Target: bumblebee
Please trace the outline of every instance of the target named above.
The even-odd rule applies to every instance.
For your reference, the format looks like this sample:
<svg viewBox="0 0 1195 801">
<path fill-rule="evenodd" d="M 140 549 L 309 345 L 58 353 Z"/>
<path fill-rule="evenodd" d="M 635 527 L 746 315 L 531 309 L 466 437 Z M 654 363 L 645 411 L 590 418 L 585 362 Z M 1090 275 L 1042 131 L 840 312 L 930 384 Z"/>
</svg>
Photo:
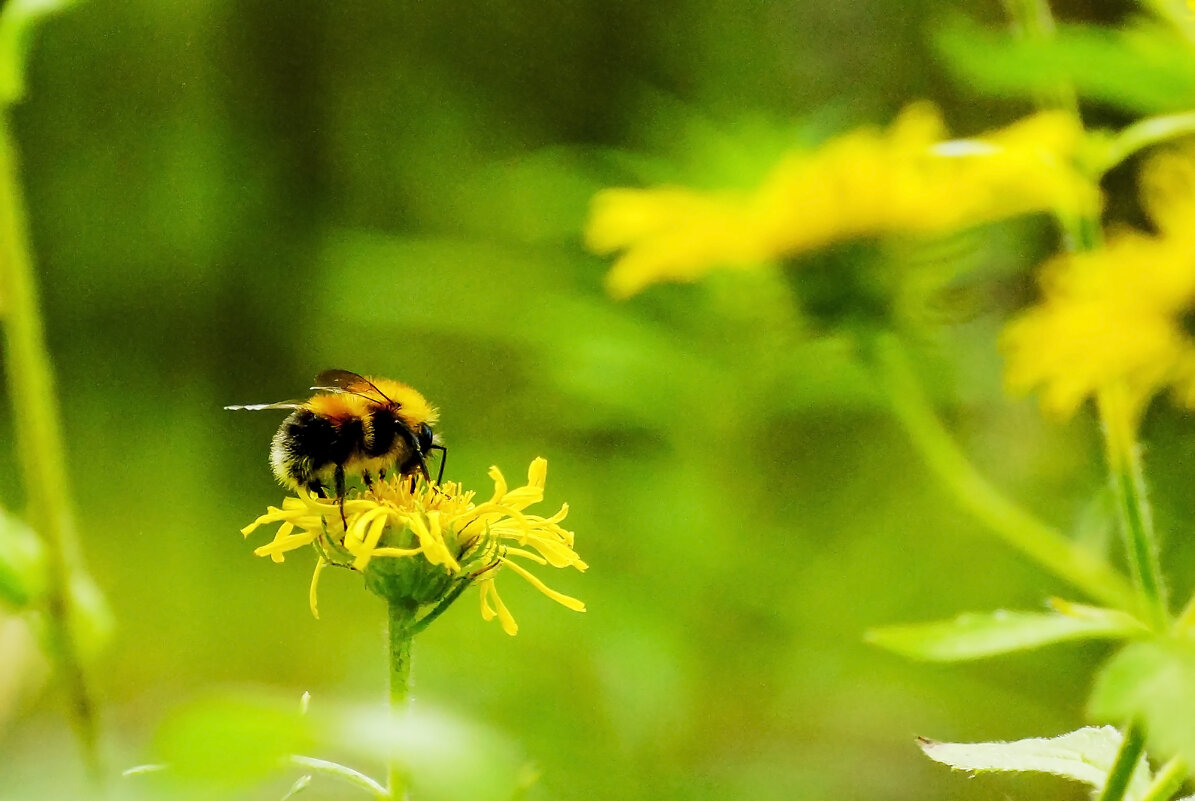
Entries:
<svg viewBox="0 0 1195 801">
<path fill-rule="evenodd" d="M 437 483 L 441 483 L 447 450 L 431 427 L 438 421 L 438 411 L 415 389 L 400 382 L 379 378 L 367 378 L 347 370 L 328 370 L 315 377 L 316 394 L 307 400 L 260 404 L 225 406 L 230 410 L 293 409 L 273 437 L 269 460 L 278 482 L 293 490 L 303 488 L 325 497 L 328 482 L 343 511 L 347 474 L 360 475 L 367 487 L 371 487 L 374 474 L 382 479 L 391 468 L 404 476 L 421 475 L 430 482 L 427 460 L 432 451 L 441 451 Z"/>
</svg>

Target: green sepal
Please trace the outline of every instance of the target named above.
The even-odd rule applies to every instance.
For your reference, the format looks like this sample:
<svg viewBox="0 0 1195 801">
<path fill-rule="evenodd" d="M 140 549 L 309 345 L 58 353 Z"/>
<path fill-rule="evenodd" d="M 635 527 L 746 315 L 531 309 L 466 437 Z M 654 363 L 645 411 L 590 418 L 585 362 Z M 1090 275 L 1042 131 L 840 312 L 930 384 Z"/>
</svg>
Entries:
<svg viewBox="0 0 1195 801">
<path fill-rule="evenodd" d="M 1145 631 L 1139 622 L 1123 612 L 1056 601 L 1062 611 L 1051 612 L 997 611 L 989 613 L 964 614 L 952 620 L 923 624 L 895 626 L 871 630 L 864 636 L 867 641 L 913 659 L 946 662 L 973 660 L 1001 654 L 1032 649 L 1059 642 L 1090 639 L 1117 639 L 1138 636 Z"/>
<path fill-rule="evenodd" d="M 432 564 L 421 553 L 410 557 L 398 557 L 376 556 L 370 560 L 363 571 L 366 588 L 391 603 L 395 603 L 415 609 L 436 602 L 451 590 L 453 573 L 448 566 Z M 387 529 L 379 542 L 379 546 L 407 549 L 416 548 L 418 541 L 417 536 L 408 526 L 400 530 Z"/>
</svg>

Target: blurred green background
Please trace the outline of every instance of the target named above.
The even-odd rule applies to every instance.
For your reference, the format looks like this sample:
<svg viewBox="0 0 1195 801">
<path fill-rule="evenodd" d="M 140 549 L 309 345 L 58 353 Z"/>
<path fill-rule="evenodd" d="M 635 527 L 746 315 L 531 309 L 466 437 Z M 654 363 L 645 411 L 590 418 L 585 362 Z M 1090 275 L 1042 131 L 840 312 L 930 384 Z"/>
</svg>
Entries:
<svg viewBox="0 0 1195 801">
<path fill-rule="evenodd" d="M 381 704 L 384 697 L 384 609 L 351 574 L 325 573 L 318 622 L 305 600 L 313 557 L 302 551 L 279 566 L 254 556 L 237 531 L 281 498 L 265 459 L 280 414 L 223 412 L 221 406 L 301 397 L 315 373 L 332 366 L 409 381 L 441 408 L 449 477 L 487 491 L 491 463 L 515 481 L 537 454 L 549 458 L 547 506 L 566 502 L 588 574 L 539 572 L 551 586 L 587 601 L 583 616 L 549 602 L 510 573 L 498 585 L 522 628 L 516 639 L 480 619 L 474 590 L 416 641 L 416 703 L 478 722 L 540 770 L 528 799 L 1003 799 L 1010 793 L 1080 799 L 1082 790 L 1047 780 L 965 778 L 923 758 L 913 738 L 986 740 L 1057 734 L 1079 726 L 1099 645 L 1070 646 L 963 666 L 916 665 L 862 643 L 866 628 L 1004 606 L 1031 609 L 1064 588 L 993 541 L 931 481 L 842 341 L 813 335 L 775 274 L 721 274 L 698 286 L 664 286 L 618 304 L 600 286 L 608 262 L 583 252 L 580 235 L 589 197 L 600 187 L 670 180 L 698 186 L 751 185 L 785 148 L 865 121 L 887 121 L 910 99 L 934 98 L 963 135 L 1008 122 L 1030 106 L 976 99 L 948 77 L 928 40 L 944 4 L 916 2 L 358 2 L 91 0 L 51 19 L 39 30 L 29 69 L 29 96 L 13 113 L 84 548 L 119 626 L 96 671 L 108 753 L 117 767 L 153 759 L 154 732 L 189 701 L 227 687 L 322 703 Z M 994 481 L 1067 530 L 1101 485 L 1098 432 L 1087 417 L 1062 427 L 1042 421 L 1033 403 L 1002 396 L 995 339 L 1008 310 L 1029 296 L 1029 271 L 1051 237 L 1047 225 L 1003 226 L 982 241 L 993 278 L 922 339 L 919 365 L 962 444 Z M 0 800 L 79 798 L 78 764 L 57 694 L 38 688 L 38 670 L 10 626 L 0 630 Z M 1146 423 L 1151 476 L 1178 598 L 1192 553 L 1176 536 L 1193 503 L 1186 481 L 1195 443 L 1180 415 L 1161 408 Z M 20 510 L 22 499 L 12 448 L 0 448 L 0 504 Z M 1129 6 L 1071 3 L 1057 8 L 1063 17 L 1115 21 Z M 957 2 L 952 7 L 984 21 L 1002 18 L 997 3 Z M 235 798 L 279 798 L 296 774 Z M 0 442 L 13 441 L 7 404 L 0 416 Z M 324 784 L 310 798 L 356 797 Z"/>
</svg>

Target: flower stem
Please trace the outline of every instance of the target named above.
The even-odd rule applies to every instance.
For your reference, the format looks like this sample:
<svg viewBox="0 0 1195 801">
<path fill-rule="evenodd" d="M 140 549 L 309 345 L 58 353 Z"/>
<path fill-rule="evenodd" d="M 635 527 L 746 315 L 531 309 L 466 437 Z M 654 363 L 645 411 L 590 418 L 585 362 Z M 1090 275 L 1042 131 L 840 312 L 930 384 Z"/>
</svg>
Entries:
<svg viewBox="0 0 1195 801">
<path fill-rule="evenodd" d="M 1047 0 L 1005 0 L 1005 5 L 1019 32 L 1026 40 L 1033 42 L 1043 42 L 1054 38 L 1056 28 L 1052 13 Z M 1071 110 L 1077 114 L 1077 99 L 1073 88 L 1066 81 L 1060 81 L 1057 85 L 1042 93 L 1037 99 L 1038 105 L 1045 108 Z"/>
<path fill-rule="evenodd" d="M 982 476 L 961 450 L 937 416 L 917 379 L 902 345 L 895 335 L 885 334 L 874 342 L 874 363 L 895 415 L 923 460 L 961 507 L 985 525 L 1005 542 L 1050 572 L 1078 588 L 1094 599 L 1122 608 L 1132 608 L 1132 594 L 1123 577 L 1097 555 L 1067 538 L 1063 534 L 1008 498 Z"/>
<path fill-rule="evenodd" d="M 1165 764 L 1155 777 L 1154 781 L 1140 801 L 1167 801 L 1180 790 L 1189 773 L 1188 765 L 1181 758 L 1175 757 Z"/>
<path fill-rule="evenodd" d="M 13 407 L 17 449 L 26 497 L 28 522 L 44 541 L 47 557 L 46 617 L 48 646 L 55 661 L 68 699 L 68 712 L 90 779 L 98 786 L 104 776 L 99 753 L 96 714 L 77 640 L 77 610 L 71 587 L 88 580 L 83 569 L 67 487 L 63 441 L 58 407 L 40 313 L 20 186 L 17 156 L 7 111 L 0 109 L 0 315 L 3 319 L 8 387 Z"/>
<path fill-rule="evenodd" d="M 415 610 L 409 605 L 389 600 L 389 648 L 390 708 L 393 721 L 397 721 L 405 715 L 409 703 L 411 654 L 413 635 L 411 631 Z M 391 753 L 388 771 L 388 782 L 389 798 L 393 801 L 404 801 L 406 797 L 406 787 L 407 779 L 405 771 Z"/>
<path fill-rule="evenodd" d="M 1161 632 L 1167 624 L 1168 614 L 1165 584 L 1160 568 L 1156 538 L 1147 501 L 1139 448 L 1136 443 L 1136 427 L 1140 409 L 1120 388 L 1110 388 L 1100 393 L 1099 406 L 1114 493 L 1116 498 L 1129 565 L 1142 610 L 1153 627 Z M 1054 26 L 1047 0 L 1007 0 L 1008 9 L 1026 37 L 1038 41 L 1047 41 L 1054 36 Z M 1102 231 L 1098 217 L 1087 215 L 1076 218 L 1059 215 L 1058 219 L 1065 233 L 1066 248 L 1072 252 L 1091 251 L 1101 246 Z M 1179 115 L 1154 122 L 1151 127 L 1129 128 L 1118 141 L 1122 150 L 1126 147 L 1140 147 L 1160 137 L 1180 134 L 1185 127 L 1195 124 L 1195 118 Z M 1073 89 L 1063 86 L 1065 91 L 1052 100 L 1042 99 L 1042 105 L 1069 110 L 1082 123 Z"/>
<path fill-rule="evenodd" d="M 1005 0 L 1006 8 L 1020 34 L 1029 42 L 1044 43 L 1053 39 L 1057 30 L 1048 0 Z M 1057 218 L 1063 231 L 1065 247 L 1071 252 L 1092 250 L 1102 243 L 1102 231 L 1098 216 L 1088 215 L 1077 216 L 1057 213 Z M 1083 123 L 1074 87 L 1062 80 L 1058 85 L 1037 98 L 1037 104 L 1040 108 L 1061 110 L 1072 114 L 1082 127 Z"/>
<path fill-rule="evenodd" d="M 1099 408 L 1103 424 L 1111 481 L 1131 574 L 1147 619 L 1156 631 L 1164 631 L 1169 621 L 1167 591 L 1159 560 L 1159 551 L 1148 500 L 1140 450 L 1135 441 L 1136 415 L 1132 404 L 1118 388 L 1109 388 L 1099 394 Z"/>
<path fill-rule="evenodd" d="M 1122 801 L 1131 779 L 1144 751 L 1145 739 L 1143 730 L 1135 724 L 1131 724 L 1126 730 L 1121 746 L 1097 801 Z"/>
</svg>

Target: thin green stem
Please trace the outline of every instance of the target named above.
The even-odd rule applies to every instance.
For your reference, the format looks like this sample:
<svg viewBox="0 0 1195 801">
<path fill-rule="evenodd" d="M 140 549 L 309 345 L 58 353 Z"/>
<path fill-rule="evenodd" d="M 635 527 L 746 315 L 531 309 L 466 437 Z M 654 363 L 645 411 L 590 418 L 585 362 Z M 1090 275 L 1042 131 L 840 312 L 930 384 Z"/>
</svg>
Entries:
<svg viewBox="0 0 1195 801">
<path fill-rule="evenodd" d="M 1180 758 L 1175 757 L 1165 764 L 1157 774 L 1144 796 L 1139 801 L 1167 801 L 1179 791 L 1189 775 L 1189 768 L 1185 761 Z"/>
<path fill-rule="evenodd" d="M 390 705 L 392 718 L 397 721 L 405 715 L 409 703 L 411 655 L 413 636 L 411 629 L 414 619 L 415 609 L 408 605 L 389 600 L 389 649 Z M 392 754 L 388 769 L 388 790 L 391 801 L 403 801 L 407 798 L 406 791 L 407 779 L 405 771 Z"/>
<path fill-rule="evenodd" d="M 1169 623 L 1167 591 L 1159 560 L 1159 552 L 1146 490 L 1139 448 L 1133 447 L 1111 467 L 1111 480 L 1117 506 L 1129 564 L 1134 583 L 1142 600 L 1147 618 L 1157 631 L 1164 631 Z"/>
<path fill-rule="evenodd" d="M 1143 755 L 1145 742 L 1144 731 L 1138 726 L 1132 723 L 1126 731 L 1122 743 L 1104 786 L 1097 801 L 1122 801 L 1133 774 Z"/>
<path fill-rule="evenodd" d="M 1139 151 L 1151 146 L 1195 133 L 1195 112 L 1152 117 L 1141 120 L 1124 128 L 1109 141 L 1104 152 L 1092 167 L 1097 175 L 1102 175 L 1127 159 Z"/>
<path fill-rule="evenodd" d="M 1019 33 L 1027 40 L 1037 42 L 1047 41 L 1055 37 L 1056 27 L 1050 8 L 1046 0 L 1005 0 L 1005 6 Z M 1038 96 L 1038 105 L 1042 107 L 1074 111 L 1077 115 L 1077 98 L 1073 88 L 1061 80 L 1056 86 Z"/>
<path fill-rule="evenodd" d="M 902 345 L 894 334 L 880 336 L 874 344 L 874 363 L 879 379 L 891 402 L 893 411 L 922 459 L 960 506 L 1008 544 L 1053 574 L 1075 586 L 1091 598 L 1119 608 L 1132 609 L 1132 594 L 1124 578 L 1099 556 L 1067 538 L 1063 534 L 1008 498 L 983 477 L 961 450 L 937 416 L 917 379 Z"/>
<path fill-rule="evenodd" d="M 1055 37 L 1056 25 L 1047 0 L 1005 0 L 1006 8 L 1020 34 L 1027 40 L 1035 42 L 1047 42 Z M 1077 216 L 1058 214 L 1058 220 L 1063 230 L 1066 248 L 1071 251 L 1085 251 L 1094 249 L 1102 243 L 1102 231 L 1098 217 L 1083 215 Z M 1037 98 L 1037 106 L 1046 109 L 1054 109 L 1070 112 L 1082 126 L 1082 120 L 1076 94 L 1072 86 L 1062 81 L 1055 89 Z"/>
<path fill-rule="evenodd" d="M 0 108 L 0 305 L 2 309 L 8 386 L 13 409 L 18 455 L 26 497 L 28 522 L 45 543 L 47 558 L 47 589 L 46 612 L 49 644 L 66 692 L 70 719 L 91 779 L 98 785 L 104 777 L 99 754 L 96 714 L 77 640 L 76 607 L 72 600 L 72 583 L 86 581 L 76 535 L 66 476 L 64 450 L 59 413 L 40 312 L 20 186 L 17 155 L 7 112 Z"/>
</svg>

